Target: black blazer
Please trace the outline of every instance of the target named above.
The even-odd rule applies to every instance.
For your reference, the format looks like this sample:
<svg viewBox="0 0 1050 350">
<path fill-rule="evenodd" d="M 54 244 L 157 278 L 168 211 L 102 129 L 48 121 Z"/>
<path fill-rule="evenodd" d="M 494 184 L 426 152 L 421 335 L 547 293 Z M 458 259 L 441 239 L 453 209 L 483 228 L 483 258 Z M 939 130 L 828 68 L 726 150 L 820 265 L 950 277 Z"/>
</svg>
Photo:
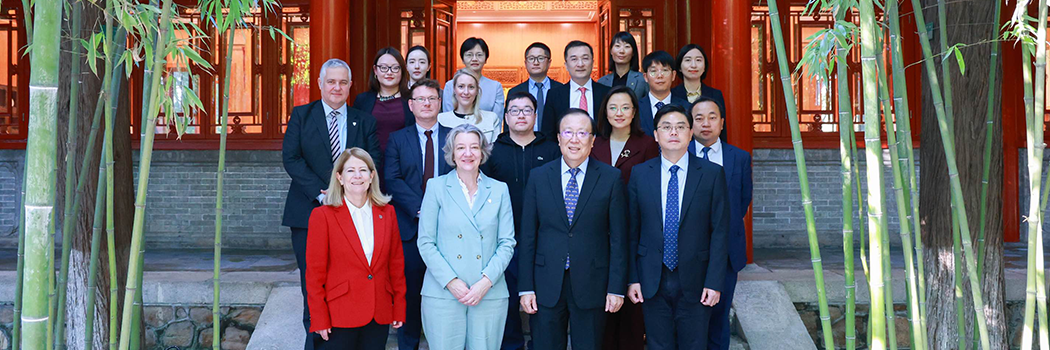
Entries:
<svg viewBox="0 0 1050 350">
<path fill-rule="evenodd" d="M 627 274 L 626 205 L 619 170 L 592 159 L 588 161 L 572 224 L 568 223 L 561 182 L 562 159 L 557 159 L 532 170 L 525 190 L 519 248 L 519 291 L 535 291 L 539 305 L 552 307 L 560 300 L 567 255 L 574 275 L 571 281 L 574 301 L 582 308 L 599 308 L 604 306 L 607 294 L 625 295 Z"/>
<path fill-rule="evenodd" d="M 297 228 L 307 228 L 311 211 L 320 204 L 315 198 L 328 187 L 333 167 L 327 122 L 322 102 L 318 100 L 305 105 L 294 107 L 287 125 L 282 148 L 282 158 L 284 167 L 291 179 L 284 210 L 282 225 Z M 359 147 L 366 150 L 376 162 L 381 160 L 379 143 L 376 133 L 376 120 L 370 115 L 348 106 L 345 132 L 346 136 L 346 148 Z"/>
<path fill-rule="evenodd" d="M 638 104 L 640 123 L 641 128 L 646 135 L 653 137 L 655 129 L 654 120 L 655 114 L 652 112 L 651 101 L 649 94 L 647 94 L 639 100 Z M 686 110 L 687 114 L 691 114 L 691 105 L 687 99 L 675 97 L 673 93 L 671 96 L 671 104 L 680 106 Z M 691 119 L 691 116 L 686 116 Z"/>
<path fill-rule="evenodd" d="M 715 100 L 718 104 L 720 108 L 720 111 L 723 117 L 727 117 L 725 103 L 722 92 L 718 89 L 712 87 L 702 83 L 700 94 Z M 676 97 L 686 101 L 688 109 L 691 109 L 692 104 L 688 103 L 687 92 L 683 84 L 680 84 L 672 88 L 671 92 L 673 97 Z"/>
<path fill-rule="evenodd" d="M 570 108 L 569 103 L 570 93 L 569 88 L 570 84 L 566 83 L 558 86 L 552 86 L 549 93 L 545 96 L 546 98 L 543 115 L 548 117 L 542 118 L 541 131 L 548 135 L 557 135 L 558 131 L 558 120 L 562 114 Z M 591 107 L 595 114 L 600 107 L 603 99 L 611 88 L 605 85 L 592 81 L 592 94 L 593 98 L 590 102 Z"/>
<path fill-rule="evenodd" d="M 419 217 L 418 213 L 422 204 L 424 183 L 422 178 L 424 168 L 423 155 L 416 125 L 412 124 L 391 134 L 386 149 L 384 164 L 384 183 L 387 191 L 392 197 L 391 202 L 394 206 L 397 214 L 400 233 L 402 241 L 407 241 L 416 237 Z M 438 135 L 432 135 L 438 143 L 438 152 L 435 165 L 440 176 L 449 172 L 451 168 L 444 159 L 443 149 L 445 144 L 445 138 L 451 129 L 438 125 Z"/>
<path fill-rule="evenodd" d="M 352 106 L 356 109 L 371 114 L 377 100 L 378 92 L 368 91 L 357 95 Z M 401 101 L 403 106 L 405 122 L 405 126 L 414 125 L 414 116 L 409 107 L 408 102 L 409 98 L 403 95 L 402 96 Z"/>
<path fill-rule="evenodd" d="M 677 267 L 684 296 L 691 301 L 699 302 L 704 288 L 722 291 L 728 262 L 727 251 L 727 240 L 730 224 L 730 207 L 727 191 L 726 179 L 721 167 L 690 155 L 685 155 L 690 157 L 680 212 L 678 243 L 679 259 Z M 628 185 L 629 209 L 635 218 L 630 221 L 630 246 L 631 266 L 629 279 L 631 283 L 640 283 L 644 299 L 652 298 L 659 288 L 663 263 L 663 217 L 661 167 L 662 158 L 658 157 L 635 167 Z"/>
<path fill-rule="evenodd" d="M 517 92 L 523 92 L 530 93 L 529 86 L 535 82 L 528 78 L 527 80 L 515 86 L 508 91 L 507 97 Z M 550 79 L 550 87 L 544 93 L 544 97 L 549 96 L 553 89 L 566 85 L 553 79 Z M 536 122 L 540 125 L 542 130 L 544 120 L 543 116 L 546 115 L 543 110 L 540 110 L 537 102 L 537 117 Z M 504 111 L 507 111 L 507 106 L 505 106 Z M 505 103 L 509 103 L 508 99 Z M 552 133 L 547 135 L 553 135 Z"/>
</svg>

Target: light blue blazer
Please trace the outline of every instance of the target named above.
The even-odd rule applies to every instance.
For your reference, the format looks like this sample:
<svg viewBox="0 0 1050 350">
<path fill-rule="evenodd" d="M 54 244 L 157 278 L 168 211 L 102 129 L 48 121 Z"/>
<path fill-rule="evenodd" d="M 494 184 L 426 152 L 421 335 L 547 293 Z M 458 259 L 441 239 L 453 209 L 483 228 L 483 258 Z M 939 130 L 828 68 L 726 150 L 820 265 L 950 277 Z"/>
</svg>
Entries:
<svg viewBox="0 0 1050 350">
<path fill-rule="evenodd" d="M 639 100 L 648 95 L 649 91 L 649 86 L 645 79 L 644 73 L 632 70 L 627 73 L 626 86 L 634 92 L 635 96 Z M 598 80 L 597 82 L 604 85 L 612 87 L 614 78 L 614 73 L 609 73 Z"/>
<path fill-rule="evenodd" d="M 456 171 L 428 180 L 421 208 L 417 244 L 421 256 L 427 267 L 422 288 L 421 295 L 429 297 L 454 299 L 453 295 L 446 289 L 446 285 L 457 277 L 469 286 L 474 284 L 487 275 L 493 285 L 482 300 L 505 298 L 510 297 L 503 274 L 514 253 L 515 237 L 512 207 L 507 185 L 484 175 L 480 176 L 476 199 L 473 208 L 468 204 L 458 179 Z"/>
</svg>

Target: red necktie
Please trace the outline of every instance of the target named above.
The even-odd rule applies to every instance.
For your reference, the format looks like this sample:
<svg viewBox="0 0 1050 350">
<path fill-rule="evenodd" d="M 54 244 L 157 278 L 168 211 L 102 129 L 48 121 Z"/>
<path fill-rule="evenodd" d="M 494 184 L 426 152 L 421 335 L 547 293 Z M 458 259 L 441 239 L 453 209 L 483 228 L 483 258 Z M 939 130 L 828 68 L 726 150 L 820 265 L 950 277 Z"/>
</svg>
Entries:
<svg viewBox="0 0 1050 350">
<path fill-rule="evenodd" d="M 580 101 L 579 104 L 579 108 L 585 111 L 589 111 L 588 104 L 586 94 L 587 87 L 580 87 L 579 90 L 581 93 Z"/>
<path fill-rule="evenodd" d="M 434 169 L 434 158 L 432 154 L 432 150 L 434 145 L 433 141 L 432 136 L 433 131 L 428 130 L 424 132 L 426 139 L 424 158 L 424 170 L 422 186 L 425 194 L 427 181 L 433 177 Z"/>
</svg>

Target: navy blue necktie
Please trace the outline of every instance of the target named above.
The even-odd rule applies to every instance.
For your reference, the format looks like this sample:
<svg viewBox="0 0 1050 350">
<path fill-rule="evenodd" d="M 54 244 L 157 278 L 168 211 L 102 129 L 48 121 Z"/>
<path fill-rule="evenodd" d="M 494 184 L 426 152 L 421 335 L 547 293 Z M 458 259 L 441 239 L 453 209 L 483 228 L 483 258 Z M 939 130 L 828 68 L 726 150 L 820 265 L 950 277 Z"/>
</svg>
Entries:
<svg viewBox="0 0 1050 350">
<path fill-rule="evenodd" d="M 706 146 L 702 148 L 702 153 L 703 153 L 701 157 L 702 159 L 709 160 L 708 153 L 711 149 L 711 147 Z"/>
<path fill-rule="evenodd" d="M 655 104 L 656 110 L 658 111 L 663 107 L 666 105 L 661 101 Z"/>
<path fill-rule="evenodd" d="M 582 169 L 576 168 L 571 168 L 569 171 L 571 176 L 566 186 L 564 197 L 566 208 L 566 212 L 569 224 L 572 224 L 579 195 L 579 189 L 576 177 Z M 569 269 L 569 256 L 567 255 L 565 270 Z"/>
<path fill-rule="evenodd" d="M 544 109 L 545 98 L 544 85 L 541 83 L 534 83 L 537 90 L 537 94 L 535 97 L 537 98 L 536 109 L 535 113 L 537 117 L 535 122 L 535 126 L 534 130 L 538 130 L 541 125 L 542 113 Z"/>
<path fill-rule="evenodd" d="M 669 168 L 671 175 L 668 184 L 666 196 L 666 205 L 664 223 L 664 247 L 663 262 L 672 271 L 676 268 L 678 261 L 678 237 L 680 213 L 678 197 L 679 197 L 677 171 L 681 168 L 677 165 L 673 165 Z"/>
</svg>

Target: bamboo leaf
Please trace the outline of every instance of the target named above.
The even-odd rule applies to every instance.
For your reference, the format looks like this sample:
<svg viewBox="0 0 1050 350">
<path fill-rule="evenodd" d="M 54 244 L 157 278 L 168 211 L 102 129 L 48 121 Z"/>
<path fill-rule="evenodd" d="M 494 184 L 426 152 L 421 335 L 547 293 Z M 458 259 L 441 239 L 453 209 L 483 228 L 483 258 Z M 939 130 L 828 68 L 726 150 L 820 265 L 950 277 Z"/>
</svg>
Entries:
<svg viewBox="0 0 1050 350">
<path fill-rule="evenodd" d="M 200 110 L 204 110 L 203 104 L 196 94 L 189 87 L 185 86 L 181 86 L 183 100 L 187 100 L 191 107 Z M 184 108 L 184 113 L 186 110 Z"/>
<path fill-rule="evenodd" d="M 196 64 L 202 67 L 206 67 L 210 68 L 212 66 L 208 62 L 201 57 L 195 50 L 188 50 L 180 48 L 179 50 L 184 56 L 188 58 Z"/>
<path fill-rule="evenodd" d="M 954 50 L 955 56 L 955 57 L 959 66 L 960 72 L 960 74 L 965 75 L 966 68 L 964 59 L 962 54 L 960 50 L 956 49 Z"/>
</svg>

